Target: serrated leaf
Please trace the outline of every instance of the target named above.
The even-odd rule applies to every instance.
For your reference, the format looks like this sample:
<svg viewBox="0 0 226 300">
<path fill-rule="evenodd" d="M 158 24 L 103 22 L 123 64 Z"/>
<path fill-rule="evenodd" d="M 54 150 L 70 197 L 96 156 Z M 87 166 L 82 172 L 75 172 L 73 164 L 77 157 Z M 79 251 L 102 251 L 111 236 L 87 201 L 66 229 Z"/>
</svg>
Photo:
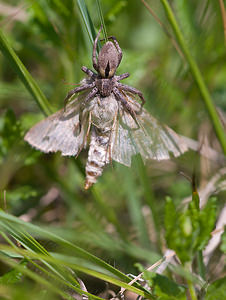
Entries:
<svg viewBox="0 0 226 300">
<path fill-rule="evenodd" d="M 200 211 L 199 219 L 200 233 L 197 239 L 197 249 L 199 250 L 203 250 L 211 236 L 211 232 L 214 228 L 214 226 L 216 219 L 216 198 L 210 198 L 207 203 L 205 207 Z"/>
<path fill-rule="evenodd" d="M 214 227 L 216 216 L 216 199 L 211 198 L 206 205 L 201 211 L 198 206 L 199 198 L 198 200 L 198 193 L 192 200 L 189 204 L 188 209 L 184 212 L 177 212 L 171 199 L 168 198 L 165 208 L 165 218 L 166 238 L 167 244 L 169 248 L 175 250 L 178 256 L 183 263 L 187 261 L 192 261 L 194 254 L 198 251 L 202 250 L 205 246 L 210 238 L 210 234 Z"/>
</svg>

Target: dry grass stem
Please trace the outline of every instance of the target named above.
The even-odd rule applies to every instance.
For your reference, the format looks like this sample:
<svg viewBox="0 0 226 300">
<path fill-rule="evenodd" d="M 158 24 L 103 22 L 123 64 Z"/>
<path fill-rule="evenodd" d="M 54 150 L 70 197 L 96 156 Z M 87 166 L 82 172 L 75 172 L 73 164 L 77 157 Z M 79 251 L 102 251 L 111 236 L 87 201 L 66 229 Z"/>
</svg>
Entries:
<svg viewBox="0 0 226 300">
<path fill-rule="evenodd" d="M 223 25 L 224 30 L 224 34 L 225 46 L 226 44 L 226 13 L 223 0 L 219 0 L 220 7 L 222 15 Z"/>
</svg>

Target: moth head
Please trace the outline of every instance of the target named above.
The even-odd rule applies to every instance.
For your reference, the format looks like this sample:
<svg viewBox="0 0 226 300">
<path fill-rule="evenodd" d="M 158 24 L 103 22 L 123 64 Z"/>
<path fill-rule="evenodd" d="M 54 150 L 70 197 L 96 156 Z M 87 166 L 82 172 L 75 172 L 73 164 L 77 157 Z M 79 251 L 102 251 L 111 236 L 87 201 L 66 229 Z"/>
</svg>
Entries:
<svg viewBox="0 0 226 300">
<path fill-rule="evenodd" d="M 106 43 L 105 43 L 103 47 L 102 47 L 98 57 L 98 69 L 100 74 L 102 78 L 109 78 L 113 77 L 115 73 L 119 63 L 119 56 L 117 51 L 113 43 L 109 41 Z"/>
</svg>

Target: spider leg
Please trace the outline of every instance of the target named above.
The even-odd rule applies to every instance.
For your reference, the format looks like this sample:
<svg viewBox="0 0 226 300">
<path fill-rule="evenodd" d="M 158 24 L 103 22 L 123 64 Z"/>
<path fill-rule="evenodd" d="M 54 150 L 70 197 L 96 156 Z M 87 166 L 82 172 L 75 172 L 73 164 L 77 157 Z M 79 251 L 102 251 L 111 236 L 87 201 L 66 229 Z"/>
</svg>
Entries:
<svg viewBox="0 0 226 300">
<path fill-rule="evenodd" d="M 107 38 L 112 40 L 113 40 L 113 41 L 118 52 L 118 67 L 122 59 L 122 51 L 119 45 L 117 40 L 114 36 L 111 36 Z"/>
<path fill-rule="evenodd" d="M 84 66 L 80 69 L 90 77 L 93 79 L 98 75 L 96 74 L 91 70 Z"/>
<path fill-rule="evenodd" d="M 116 81 L 119 81 L 129 77 L 130 75 L 128 72 L 127 73 L 123 73 L 123 74 L 117 76 L 116 74 L 115 76 Z"/>
<path fill-rule="evenodd" d="M 98 92 L 98 88 L 96 87 L 94 87 L 91 92 L 87 95 L 84 101 L 86 102 L 92 99 L 93 97 L 94 99 L 94 97 Z"/>
<path fill-rule="evenodd" d="M 97 48 L 97 44 L 100 34 L 100 33 L 102 29 L 102 25 L 101 24 L 100 30 L 99 30 L 94 42 L 93 49 L 92 60 L 94 69 L 98 72 L 98 66 L 96 54 Z"/>
<path fill-rule="evenodd" d="M 114 94 L 123 105 L 130 114 L 138 126 L 140 127 L 140 126 L 137 120 L 136 115 L 136 114 L 130 105 L 129 102 L 127 102 L 125 98 L 122 93 L 121 93 L 117 87 L 115 87 L 114 86 L 113 91 Z"/>
<path fill-rule="evenodd" d="M 75 89 L 72 90 L 68 92 L 68 93 L 65 99 L 64 100 L 64 110 L 65 110 L 68 100 L 75 94 L 79 92 L 84 91 L 84 90 L 93 88 L 95 86 L 95 82 L 94 82 L 90 84 L 85 84 L 75 88 Z"/>
<path fill-rule="evenodd" d="M 142 92 L 135 88 L 121 83 L 117 83 L 117 87 L 125 91 L 127 91 L 134 94 L 137 94 L 140 98 L 142 102 L 142 106 L 144 105 L 146 101 L 145 100 L 143 96 Z"/>
</svg>

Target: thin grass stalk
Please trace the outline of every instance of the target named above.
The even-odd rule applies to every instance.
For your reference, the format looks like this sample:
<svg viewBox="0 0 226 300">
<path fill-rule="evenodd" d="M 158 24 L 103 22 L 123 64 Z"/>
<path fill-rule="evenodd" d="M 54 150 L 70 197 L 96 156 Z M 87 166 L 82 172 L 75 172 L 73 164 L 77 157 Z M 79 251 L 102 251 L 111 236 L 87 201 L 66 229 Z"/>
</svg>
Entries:
<svg viewBox="0 0 226 300">
<path fill-rule="evenodd" d="M 172 27 L 177 38 L 179 44 L 190 67 L 191 72 L 201 94 L 208 113 L 218 139 L 222 147 L 224 153 L 226 156 L 226 138 L 223 127 L 221 123 L 214 105 L 209 92 L 207 88 L 201 73 L 187 46 L 183 35 L 180 29 L 173 12 L 169 4 L 168 0 L 161 0 L 162 4 L 163 5 L 169 21 Z"/>
<path fill-rule="evenodd" d="M 147 9 L 164 31 L 165 33 L 170 39 L 176 50 L 183 60 L 184 58 L 183 54 L 180 49 L 180 48 L 177 43 L 175 39 L 169 31 L 167 27 L 160 19 L 155 13 L 153 10 L 148 4 L 145 0 L 141 0 L 141 1 Z"/>
<path fill-rule="evenodd" d="M 221 8 L 222 19 L 223 23 L 224 35 L 225 47 L 226 45 L 226 12 L 223 0 L 219 0 L 220 10 Z"/>
<path fill-rule="evenodd" d="M 100 18 L 103 29 L 104 39 L 106 43 L 107 41 L 107 33 L 105 24 L 103 15 L 101 7 L 100 0 L 96 0 L 97 5 L 98 9 L 99 17 Z"/>
<path fill-rule="evenodd" d="M 0 49 L 5 57 L 8 61 L 19 77 L 27 89 L 33 97 L 43 113 L 46 115 L 50 115 L 52 112 L 50 105 L 48 101 L 35 81 L 24 65 L 19 58 L 9 43 L 1 30 L 0 31 Z"/>
</svg>

